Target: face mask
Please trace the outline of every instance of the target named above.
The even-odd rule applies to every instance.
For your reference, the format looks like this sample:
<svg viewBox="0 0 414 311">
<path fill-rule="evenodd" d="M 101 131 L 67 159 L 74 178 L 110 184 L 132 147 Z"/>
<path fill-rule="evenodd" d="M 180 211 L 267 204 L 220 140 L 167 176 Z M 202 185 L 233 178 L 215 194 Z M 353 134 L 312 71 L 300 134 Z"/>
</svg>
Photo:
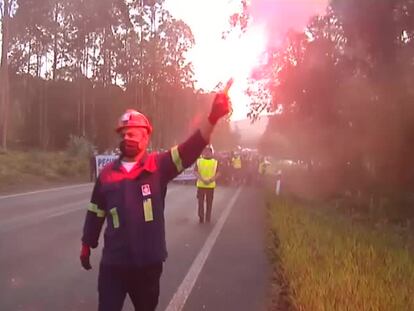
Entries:
<svg viewBox="0 0 414 311">
<path fill-rule="evenodd" d="M 138 142 L 129 140 L 122 140 L 120 144 L 120 150 L 123 156 L 130 158 L 133 158 L 137 156 L 140 151 L 140 145 Z"/>
</svg>

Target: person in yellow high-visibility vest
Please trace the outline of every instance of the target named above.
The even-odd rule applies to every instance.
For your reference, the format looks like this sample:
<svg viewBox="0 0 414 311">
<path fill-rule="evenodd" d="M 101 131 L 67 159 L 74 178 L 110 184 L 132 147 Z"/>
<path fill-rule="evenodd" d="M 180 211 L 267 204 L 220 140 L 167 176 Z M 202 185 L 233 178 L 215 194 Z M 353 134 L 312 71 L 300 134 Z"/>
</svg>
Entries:
<svg viewBox="0 0 414 311">
<path fill-rule="evenodd" d="M 271 163 L 265 158 L 267 157 L 263 157 L 259 164 L 258 172 L 260 176 L 261 174 L 262 176 L 267 174 Z"/>
<path fill-rule="evenodd" d="M 271 163 L 268 161 L 266 157 L 262 157 L 262 158 L 259 163 L 258 168 L 257 180 L 259 184 L 264 183 L 267 177 L 270 172 Z"/>
<path fill-rule="evenodd" d="M 233 177 L 232 175 L 233 183 L 237 185 L 238 185 L 242 183 L 242 177 L 243 179 L 242 172 L 242 161 L 240 153 L 234 153 L 231 160 L 232 165 Z"/>
<path fill-rule="evenodd" d="M 195 168 L 195 174 L 197 178 L 197 184 L 198 214 L 200 223 L 209 222 L 211 221 L 212 205 L 213 203 L 214 191 L 216 187 L 216 180 L 219 176 L 218 167 L 218 161 L 213 158 L 214 152 L 211 144 L 204 149 L 202 156 L 197 160 Z M 206 210 L 204 207 L 204 202 L 206 202 Z"/>
</svg>

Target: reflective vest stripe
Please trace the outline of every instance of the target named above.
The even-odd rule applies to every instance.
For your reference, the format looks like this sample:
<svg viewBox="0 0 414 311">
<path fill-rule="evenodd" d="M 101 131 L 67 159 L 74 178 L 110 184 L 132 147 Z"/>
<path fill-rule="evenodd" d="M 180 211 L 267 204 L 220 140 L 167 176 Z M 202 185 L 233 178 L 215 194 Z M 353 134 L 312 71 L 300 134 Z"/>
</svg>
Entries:
<svg viewBox="0 0 414 311">
<path fill-rule="evenodd" d="M 98 215 L 96 216 L 100 218 L 106 217 L 105 216 L 105 211 L 104 211 L 100 209 L 99 209 L 97 205 L 93 203 L 90 203 L 89 208 L 88 206 L 88 211 L 92 212 Z"/>
<path fill-rule="evenodd" d="M 116 208 L 112 208 L 110 211 L 111 214 L 113 219 L 113 224 L 114 228 L 119 228 L 120 224 L 119 221 L 119 217 L 117 211 L 117 209 Z"/>
<path fill-rule="evenodd" d="M 183 167 L 181 158 L 178 150 L 178 146 L 176 146 L 171 149 L 171 153 L 172 159 L 179 173 L 183 171 Z"/>
</svg>

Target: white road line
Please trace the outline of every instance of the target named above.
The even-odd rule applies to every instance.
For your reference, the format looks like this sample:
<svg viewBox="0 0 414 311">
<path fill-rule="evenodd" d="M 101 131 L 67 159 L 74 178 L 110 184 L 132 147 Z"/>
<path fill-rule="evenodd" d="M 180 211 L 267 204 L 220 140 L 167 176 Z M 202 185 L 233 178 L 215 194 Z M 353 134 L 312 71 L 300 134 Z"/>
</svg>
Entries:
<svg viewBox="0 0 414 311">
<path fill-rule="evenodd" d="M 86 215 L 86 203 L 85 206 L 80 207 L 73 209 L 72 209 L 65 211 L 57 212 L 48 216 L 47 216 L 43 219 L 48 219 L 58 217 L 69 214 L 69 213 L 76 212 L 82 210 L 84 210 Z"/>
<path fill-rule="evenodd" d="M 26 226 L 40 223 L 51 218 L 60 216 L 84 209 L 86 214 L 88 200 L 84 199 L 73 202 L 64 204 L 57 207 L 38 211 L 13 218 L 8 220 L 0 221 L 0 233 L 5 232 Z"/>
<path fill-rule="evenodd" d="M 10 219 L 3 220 L 5 219 L 0 220 L 0 232 L 7 231 L 20 226 L 28 225 L 41 222 L 49 219 L 58 217 L 63 216 L 70 213 L 77 212 L 84 209 L 86 214 L 87 207 L 90 199 L 83 199 L 77 201 L 71 202 L 52 208 L 45 209 L 27 214 L 26 214 Z M 173 187 L 175 186 L 169 188 L 167 195 L 172 195 L 180 189 L 179 187 Z M 82 206 L 75 207 L 79 205 Z"/>
<path fill-rule="evenodd" d="M 83 205 L 85 205 L 77 208 L 67 209 L 61 211 L 62 208 L 61 208 L 56 212 L 44 217 L 43 220 L 62 216 L 70 213 L 79 211 L 80 210 L 85 210 L 85 214 L 86 213 L 87 207 L 89 201 L 85 201 Z M 169 190 L 167 195 L 175 192 L 180 189 L 176 188 L 171 188 L 171 190 Z M 73 204 L 79 204 L 79 202 L 74 202 L 76 203 L 70 203 Z"/>
<path fill-rule="evenodd" d="M 233 196 L 229 204 L 223 212 L 220 218 L 212 231 L 208 237 L 205 243 L 197 256 L 191 266 L 187 274 L 169 303 L 165 311 L 181 311 L 183 308 L 191 292 L 202 269 L 226 221 L 241 191 L 240 187 Z"/>
<path fill-rule="evenodd" d="M 51 188 L 35 191 L 23 193 L 14 194 L 8 195 L 0 196 L 0 200 L 10 198 L 35 194 L 49 192 L 57 191 L 62 190 L 70 189 L 87 186 L 89 185 L 93 185 L 93 183 L 85 183 L 81 184 L 68 186 L 59 187 L 55 188 Z M 169 189 L 173 189 L 175 188 L 174 186 L 170 186 Z"/>
<path fill-rule="evenodd" d="M 10 195 L 0 196 L 0 200 L 4 199 L 17 197 L 21 196 L 25 196 L 35 194 L 41 193 L 50 192 L 56 191 L 69 189 L 81 187 L 89 185 L 92 185 L 92 183 L 83 183 L 85 184 L 80 184 L 76 185 L 53 188 L 46 189 L 35 191 L 23 193 L 14 194 Z"/>
</svg>

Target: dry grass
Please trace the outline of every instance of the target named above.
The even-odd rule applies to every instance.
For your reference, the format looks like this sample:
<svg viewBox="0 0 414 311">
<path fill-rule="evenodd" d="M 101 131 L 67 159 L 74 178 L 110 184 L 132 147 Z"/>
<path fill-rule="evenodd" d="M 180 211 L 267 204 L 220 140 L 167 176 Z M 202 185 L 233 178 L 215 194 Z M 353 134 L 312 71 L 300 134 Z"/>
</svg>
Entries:
<svg viewBox="0 0 414 311">
<path fill-rule="evenodd" d="M 0 189 L 2 191 L 19 186 L 33 185 L 73 180 L 87 180 L 89 172 L 89 163 L 87 159 L 76 157 L 71 157 L 63 152 L 13 152 L 4 152 L 0 153 Z"/>
<path fill-rule="evenodd" d="M 414 310 L 414 252 L 408 245 L 407 237 L 403 238 L 390 227 L 383 227 L 377 230 L 370 226 L 355 222 L 348 218 L 332 210 L 310 208 L 282 200 L 272 200 L 269 209 L 271 236 L 276 236 L 274 243 L 279 245 L 271 245 L 278 257 L 274 265 L 282 265 L 284 277 L 290 286 L 290 301 L 297 310 L 397 310 Z"/>
</svg>

